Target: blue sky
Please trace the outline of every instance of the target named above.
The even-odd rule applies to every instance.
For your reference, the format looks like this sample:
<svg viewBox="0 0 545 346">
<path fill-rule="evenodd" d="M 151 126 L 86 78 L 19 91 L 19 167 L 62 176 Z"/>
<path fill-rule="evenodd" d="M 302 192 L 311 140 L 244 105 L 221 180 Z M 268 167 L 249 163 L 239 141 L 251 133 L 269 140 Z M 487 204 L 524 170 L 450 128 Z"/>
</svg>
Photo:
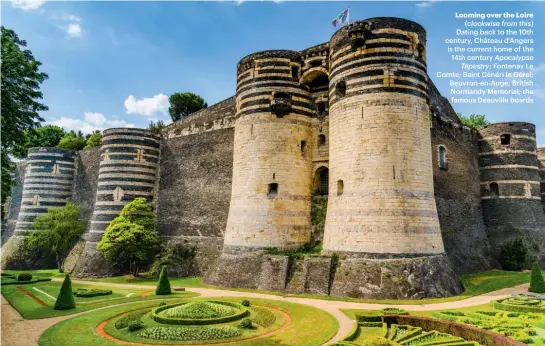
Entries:
<svg viewBox="0 0 545 346">
<path fill-rule="evenodd" d="M 437 71 L 458 70 L 458 62 L 452 62 L 443 39 L 452 35 L 461 23 L 453 17 L 455 12 L 532 12 L 536 16 L 534 32 L 545 32 L 545 3 L 533 2 L 341 2 L 240 2 L 49 2 L 41 0 L 18 0 L 1 3 L 2 25 L 14 30 L 28 45 L 35 57 L 43 63 L 42 70 L 50 75 L 43 85 L 44 102 L 50 110 L 41 114 L 48 122 L 86 132 L 110 127 L 127 126 L 146 127 L 150 119 L 170 121 L 168 114 L 168 94 L 189 91 L 201 95 L 210 105 L 233 95 L 235 91 L 236 64 L 244 55 L 267 49 L 302 49 L 327 41 L 336 30 L 330 23 L 333 18 L 346 7 L 350 7 L 352 21 L 379 16 L 403 17 L 419 22 L 428 32 L 428 72 L 444 96 L 449 96 L 448 79 L 434 77 Z M 466 114 L 485 113 L 490 121 L 528 121 L 538 125 L 538 144 L 545 145 L 545 45 L 537 34 L 535 38 L 535 87 L 538 91 L 534 105 L 486 105 L 482 104 L 454 105 L 456 111 Z"/>
</svg>

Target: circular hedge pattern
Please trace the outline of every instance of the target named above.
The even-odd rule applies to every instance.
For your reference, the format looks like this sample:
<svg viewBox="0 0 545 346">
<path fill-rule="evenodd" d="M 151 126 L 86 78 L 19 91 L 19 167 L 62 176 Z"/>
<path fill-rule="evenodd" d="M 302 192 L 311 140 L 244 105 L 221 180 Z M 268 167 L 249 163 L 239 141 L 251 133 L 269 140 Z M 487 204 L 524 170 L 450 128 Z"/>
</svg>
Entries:
<svg viewBox="0 0 545 346">
<path fill-rule="evenodd" d="M 247 308 L 239 304 L 222 301 L 197 301 L 193 302 L 162 306 L 154 309 L 151 313 L 151 318 L 158 323 L 173 325 L 204 325 L 226 323 L 238 320 L 249 315 L 250 313 Z"/>
</svg>

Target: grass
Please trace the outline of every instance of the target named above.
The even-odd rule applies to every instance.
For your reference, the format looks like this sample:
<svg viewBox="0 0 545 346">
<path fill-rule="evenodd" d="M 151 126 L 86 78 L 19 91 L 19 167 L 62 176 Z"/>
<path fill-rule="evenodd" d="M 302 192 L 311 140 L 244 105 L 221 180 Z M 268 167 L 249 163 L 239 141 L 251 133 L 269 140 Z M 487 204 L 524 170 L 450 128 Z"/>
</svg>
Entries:
<svg viewBox="0 0 545 346">
<path fill-rule="evenodd" d="M 15 309 L 26 319 L 36 319 L 67 315 L 115 304 L 120 304 L 128 302 L 157 299 L 153 292 L 141 298 L 140 294 L 148 290 L 125 289 L 114 287 L 112 295 L 92 297 L 74 297 L 76 302 L 76 308 L 69 310 L 53 310 L 62 282 L 50 282 L 42 282 L 31 284 L 2 286 L 2 294 Z M 198 294 L 193 292 L 175 292 L 168 298 L 186 298 L 198 296 Z M 78 288 L 86 288 L 90 289 L 95 288 L 103 289 L 103 287 L 96 287 L 88 285 L 76 284 L 72 284 L 73 289 Z M 19 287 L 25 290 L 33 296 L 48 306 L 42 306 L 39 302 L 20 291 Z"/>
<path fill-rule="evenodd" d="M 175 278 L 169 278 L 172 286 L 213 288 L 214 289 L 248 292 L 252 292 L 263 293 L 287 297 L 295 297 L 310 298 L 334 301 L 342 301 L 381 304 L 396 305 L 396 304 L 411 305 L 415 305 L 441 303 L 461 300 L 494 291 L 530 282 L 530 272 L 514 272 L 494 270 L 480 273 L 461 275 L 460 277 L 465 288 L 464 292 L 457 296 L 442 298 L 435 298 L 416 300 L 378 300 L 316 295 L 310 294 L 289 294 L 280 292 L 264 291 L 260 291 L 248 289 L 217 287 L 204 284 L 201 278 L 197 277 Z M 136 284 L 156 286 L 158 280 L 153 277 L 134 277 L 131 275 L 122 276 L 96 279 L 97 278 L 83 279 L 87 281 L 94 281 L 121 284 Z M 39 275 L 52 275 L 59 277 L 53 270 L 40 271 L 30 271 Z"/>
<path fill-rule="evenodd" d="M 286 346 L 290 345 L 307 346 L 322 345 L 334 336 L 338 328 L 338 323 L 334 317 L 323 311 L 309 306 L 285 302 L 249 298 L 253 305 L 276 307 L 290 314 L 292 321 L 284 330 L 267 337 L 252 340 L 237 342 L 230 345 L 249 346 Z M 96 326 L 105 320 L 126 311 L 158 306 L 156 302 L 140 302 L 125 306 L 121 306 L 100 310 L 77 316 L 61 322 L 47 329 L 41 336 L 39 342 L 39 346 L 68 346 L 74 345 L 97 346 L 118 346 L 116 342 L 108 340 L 98 335 L 95 331 Z M 217 299 L 240 302 L 243 298 L 218 298 Z"/>
</svg>

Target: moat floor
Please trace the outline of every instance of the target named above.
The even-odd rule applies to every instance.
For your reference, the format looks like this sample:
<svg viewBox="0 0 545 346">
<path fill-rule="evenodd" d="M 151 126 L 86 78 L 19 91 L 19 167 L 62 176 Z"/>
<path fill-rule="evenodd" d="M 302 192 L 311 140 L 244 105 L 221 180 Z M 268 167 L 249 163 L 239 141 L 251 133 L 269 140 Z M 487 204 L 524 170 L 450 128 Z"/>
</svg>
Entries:
<svg viewBox="0 0 545 346">
<path fill-rule="evenodd" d="M 321 309 L 329 313 L 337 319 L 339 324 L 339 330 L 330 342 L 337 342 L 349 333 L 355 323 L 339 309 L 365 309 L 376 310 L 393 306 L 385 304 L 376 304 L 334 301 L 307 298 L 287 297 L 265 294 L 202 288 L 187 288 L 187 291 L 199 293 L 203 297 L 246 297 L 261 298 L 273 300 L 279 300 L 308 305 Z M 43 319 L 25 320 L 8 302 L 2 295 L 1 306 L 2 335 L 0 343 L 4 346 L 34 346 L 38 345 L 39 336 L 49 327 L 61 321 L 83 314 L 99 310 L 100 308 L 66 316 Z M 516 292 L 527 291 L 529 284 L 524 284 L 457 301 L 433 304 L 413 305 L 395 305 L 395 307 L 411 311 L 423 311 L 452 309 L 475 306 L 489 303 L 491 301 L 507 297 Z M 149 289 L 149 285 L 120 284 L 106 283 L 77 280 L 72 280 L 73 283 L 88 284 L 96 286 L 104 286 L 126 288 L 139 288 Z M 115 304 L 103 308 L 110 308 L 114 306 L 131 304 L 133 303 Z M 53 281 L 63 281 L 55 277 Z"/>
</svg>

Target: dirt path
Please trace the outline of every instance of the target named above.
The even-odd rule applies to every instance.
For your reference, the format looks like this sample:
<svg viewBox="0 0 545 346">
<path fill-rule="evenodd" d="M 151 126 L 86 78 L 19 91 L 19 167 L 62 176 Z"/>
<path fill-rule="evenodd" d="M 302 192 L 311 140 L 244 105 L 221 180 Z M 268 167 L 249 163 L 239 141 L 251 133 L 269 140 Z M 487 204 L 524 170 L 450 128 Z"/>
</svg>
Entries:
<svg viewBox="0 0 545 346">
<path fill-rule="evenodd" d="M 339 324 L 339 331 L 329 342 L 336 342 L 349 333 L 355 323 L 339 309 L 381 309 L 393 305 L 334 301 L 308 298 L 288 297 L 258 293 L 222 290 L 203 288 L 186 288 L 187 291 L 199 293 L 203 297 L 245 297 L 278 300 L 313 306 L 329 313 L 336 318 Z M 2 295 L 2 346 L 37 346 L 40 334 L 51 326 L 63 320 L 82 314 L 92 312 L 99 309 L 91 310 L 72 315 L 38 320 L 24 320 Z M 513 293 L 527 291 L 529 284 L 524 284 L 457 301 L 433 304 L 413 305 L 394 305 L 396 307 L 411 311 L 423 311 L 460 308 L 486 304 L 491 301 L 507 297 Z M 151 285 L 123 284 L 118 284 L 79 280 L 71 280 L 75 283 L 124 288 L 149 289 Z M 62 279 L 53 278 L 54 281 L 62 281 Z M 133 303 L 126 303 L 113 306 L 125 305 Z"/>
</svg>

